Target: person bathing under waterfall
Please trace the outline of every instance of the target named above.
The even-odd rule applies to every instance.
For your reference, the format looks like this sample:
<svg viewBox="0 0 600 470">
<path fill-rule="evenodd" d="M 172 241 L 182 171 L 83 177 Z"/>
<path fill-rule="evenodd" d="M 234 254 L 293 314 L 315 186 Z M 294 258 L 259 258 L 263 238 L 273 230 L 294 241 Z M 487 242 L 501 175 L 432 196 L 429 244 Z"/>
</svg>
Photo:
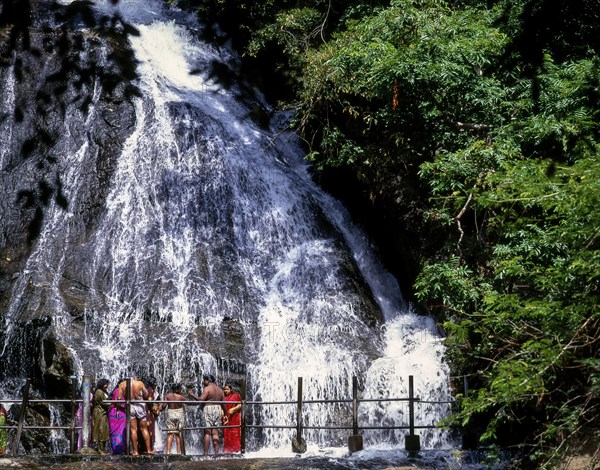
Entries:
<svg viewBox="0 0 600 470">
<path fill-rule="evenodd" d="M 239 393 L 235 392 L 230 384 L 227 384 L 222 388 L 225 396 L 224 400 L 228 402 L 226 405 L 227 410 L 223 420 L 225 425 L 233 426 L 237 426 L 241 425 L 241 409 L 242 411 L 241 397 Z M 241 427 L 227 427 L 223 429 L 223 453 L 236 453 L 241 452 Z"/>
<path fill-rule="evenodd" d="M 136 456 L 139 455 L 138 444 L 138 428 L 141 432 L 147 450 L 147 454 L 151 455 L 155 452 L 151 450 L 150 435 L 148 429 L 147 411 L 146 404 L 141 402 L 130 403 L 131 445 L 132 443 L 132 455 Z M 147 400 L 149 396 L 148 392 L 143 382 L 134 376 L 131 380 L 130 392 L 132 400 Z M 119 385 L 118 401 L 126 396 L 127 384 L 126 381 Z"/>
<path fill-rule="evenodd" d="M 109 431 L 111 446 L 113 455 L 125 454 L 126 450 L 126 416 L 124 398 L 119 399 L 119 388 L 121 384 L 126 384 L 126 379 L 121 378 L 110 395 L 111 400 L 115 401 L 120 399 L 120 403 L 112 403 L 108 411 Z"/>
<path fill-rule="evenodd" d="M 212 439 L 214 454 L 218 454 L 220 449 L 219 427 L 223 424 L 227 424 L 226 409 L 224 401 L 224 393 L 222 389 L 215 384 L 215 377 L 212 375 L 203 375 L 203 384 L 204 388 L 200 396 L 196 396 L 190 389 L 189 395 L 196 400 L 205 402 L 209 401 L 222 402 L 213 404 L 204 403 L 200 405 L 203 412 L 204 424 L 205 428 L 203 445 L 204 449 L 204 455 L 208 455 L 210 447 L 211 439 Z"/>
<path fill-rule="evenodd" d="M 167 411 L 166 417 L 167 433 L 167 437 L 166 454 L 169 456 L 174 438 L 176 442 L 177 453 L 181 455 L 182 449 L 181 442 L 183 430 L 185 423 L 185 411 L 183 401 L 186 401 L 186 397 L 182 396 L 182 388 L 181 384 L 174 384 L 170 392 L 165 396 Z"/>
<path fill-rule="evenodd" d="M 92 408 L 92 440 L 97 447 L 97 450 L 100 455 L 107 455 L 106 450 L 106 444 L 109 440 L 109 424 L 107 415 L 110 404 L 105 402 L 109 397 L 108 393 L 109 381 L 106 379 L 100 379 L 97 383 L 93 397 Z"/>
<path fill-rule="evenodd" d="M 7 429 L 0 429 L 0 455 L 6 454 L 7 440 Z M 0 426 L 7 426 L 7 411 L 4 406 L 0 402 Z"/>
</svg>

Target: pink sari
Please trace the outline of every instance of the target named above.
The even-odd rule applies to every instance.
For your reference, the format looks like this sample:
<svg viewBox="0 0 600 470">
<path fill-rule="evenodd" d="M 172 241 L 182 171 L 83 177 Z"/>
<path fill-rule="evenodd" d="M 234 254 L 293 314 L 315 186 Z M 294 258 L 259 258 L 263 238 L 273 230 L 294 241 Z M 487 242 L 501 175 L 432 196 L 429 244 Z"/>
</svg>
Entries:
<svg viewBox="0 0 600 470">
<path fill-rule="evenodd" d="M 112 403 L 109 409 L 108 413 L 109 427 L 110 441 L 113 455 L 125 454 L 127 449 L 126 442 L 126 413 L 124 407 L 121 403 Z M 111 400 L 117 400 L 118 396 L 118 388 L 114 389 L 111 395 Z"/>
</svg>

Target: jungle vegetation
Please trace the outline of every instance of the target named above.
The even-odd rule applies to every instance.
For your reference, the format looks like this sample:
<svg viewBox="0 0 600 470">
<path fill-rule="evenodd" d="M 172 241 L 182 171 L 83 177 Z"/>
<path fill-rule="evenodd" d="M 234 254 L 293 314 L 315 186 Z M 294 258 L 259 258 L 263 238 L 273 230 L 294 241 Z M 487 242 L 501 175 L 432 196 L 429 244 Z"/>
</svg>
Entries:
<svg viewBox="0 0 600 470">
<path fill-rule="evenodd" d="M 324 180 L 328 174 L 346 175 L 360 194 L 344 195 L 378 214 L 379 238 L 387 244 L 389 258 L 400 251 L 415 265 L 409 283 L 415 304 L 436 318 L 447 334 L 448 360 L 455 378 L 469 377 L 469 395 L 456 383 L 460 408 L 447 424 L 458 424 L 475 433 L 481 445 L 516 450 L 522 467 L 550 466 L 565 453 L 576 452 L 586 437 L 599 443 L 600 345 L 599 281 L 600 273 L 600 55 L 600 0 L 407 0 L 373 1 L 359 0 L 255 1 L 221 0 L 217 2 L 187 0 L 179 3 L 196 9 L 201 17 L 217 21 L 249 61 L 265 66 L 287 84 L 274 99 L 295 110 L 295 127 L 306 143 L 308 156 Z"/>
</svg>

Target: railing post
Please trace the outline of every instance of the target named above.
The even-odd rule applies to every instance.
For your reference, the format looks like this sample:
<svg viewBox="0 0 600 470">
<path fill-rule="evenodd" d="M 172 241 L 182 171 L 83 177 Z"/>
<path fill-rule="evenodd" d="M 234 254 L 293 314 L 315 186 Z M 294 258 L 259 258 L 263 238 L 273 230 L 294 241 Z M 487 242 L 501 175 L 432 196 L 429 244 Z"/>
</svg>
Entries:
<svg viewBox="0 0 600 470">
<path fill-rule="evenodd" d="M 246 406 L 242 405 L 240 419 L 241 417 L 241 440 L 240 438 L 241 445 L 240 450 L 241 454 L 245 454 L 246 433 L 245 416 L 246 410 Z M 241 399 L 243 403 L 246 399 L 247 390 L 246 379 L 242 379 L 240 390 L 241 394 Z"/>
<path fill-rule="evenodd" d="M 303 453 L 307 450 L 305 441 L 302 437 L 302 377 L 298 377 L 298 389 L 297 412 L 297 422 L 296 437 L 292 439 L 292 451 L 295 453 Z"/>
<path fill-rule="evenodd" d="M 478 442 L 478 438 L 474 432 L 468 429 L 463 428 L 463 432 L 461 441 L 461 448 L 464 450 L 476 450 L 479 444 Z M 469 393 L 469 388 L 468 377 L 465 375 L 463 378 L 464 394 L 464 398 L 467 398 Z"/>
<path fill-rule="evenodd" d="M 79 451 L 79 453 L 86 454 L 94 454 L 97 452 L 89 446 L 91 435 L 91 428 L 90 423 L 91 417 L 90 413 L 91 407 L 90 396 L 92 393 L 92 377 L 89 375 L 83 375 L 82 392 L 82 427 L 81 431 L 82 439 L 82 447 Z"/>
<path fill-rule="evenodd" d="M 71 417 L 70 444 L 70 451 L 73 455 L 77 449 L 77 443 L 75 435 L 75 431 L 77 420 L 77 407 L 76 403 L 77 397 L 77 384 L 76 375 L 70 376 L 72 388 L 71 411 Z"/>
<path fill-rule="evenodd" d="M 415 435 L 414 430 L 414 401 L 415 403 L 414 393 L 413 376 L 410 374 L 409 379 L 409 435 L 405 436 L 405 450 L 410 453 L 414 453 L 420 451 L 420 439 L 419 435 Z"/>
<path fill-rule="evenodd" d="M 185 435 L 185 433 L 183 429 L 180 432 L 180 439 L 181 451 L 181 455 L 186 455 Z"/>
<path fill-rule="evenodd" d="M 352 400 L 353 423 L 353 435 L 358 435 L 358 384 L 357 377 L 353 375 L 352 380 L 352 396 L 353 402 Z"/>
<path fill-rule="evenodd" d="M 410 435 L 414 435 L 414 387 L 413 376 L 409 376 L 409 431 Z"/>
<path fill-rule="evenodd" d="M 13 450 L 12 454 L 15 456 L 18 455 L 18 449 L 19 445 L 25 417 L 27 408 L 29 392 L 30 384 L 30 380 L 28 377 L 25 384 L 22 389 L 22 400 L 20 414 L 16 433 L 15 440 L 13 444 Z"/>
<path fill-rule="evenodd" d="M 348 437 L 348 448 L 350 452 L 354 452 L 358 451 L 363 450 L 363 442 L 362 435 L 358 435 L 358 381 L 356 376 L 352 376 L 352 411 L 353 433 L 352 435 Z"/>
<path fill-rule="evenodd" d="M 131 396 L 131 377 L 126 380 L 125 408 L 126 414 L 126 455 L 131 455 L 130 450 L 131 426 L 130 416 L 131 414 L 130 406 Z"/>
</svg>

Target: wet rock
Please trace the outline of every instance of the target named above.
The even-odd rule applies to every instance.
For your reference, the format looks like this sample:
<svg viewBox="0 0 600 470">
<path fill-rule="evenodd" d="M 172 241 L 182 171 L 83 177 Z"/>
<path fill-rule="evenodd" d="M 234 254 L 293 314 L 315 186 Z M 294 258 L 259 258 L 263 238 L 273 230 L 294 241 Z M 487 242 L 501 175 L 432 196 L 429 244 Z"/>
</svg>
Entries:
<svg viewBox="0 0 600 470">
<path fill-rule="evenodd" d="M 43 375 L 44 389 L 49 397 L 64 398 L 70 398 L 72 389 L 71 384 L 71 377 L 74 371 L 73 362 L 73 358 L 70 352 L 62 343 L 58 342 L 55 337 L 51 335 L 44 340 L 43 349 L 45 368 Z"/>
<path fill-rule="evenodd" d="M 52 273 L 33 272 L 19 299 L 14 298 L 15 282 L 23 271 L 44 223 L 46 211 L 52 203 L 74 214 L 86 213 L 85 225 L 73 225 L 74 236 L 81 242 L 69 252 L 71 256 L 64 260 L 50 260 L 51 266 L 64 265 L 63 299 L 74 317 L 81 317 L 83 309 L 91 307 L 85 287 L 76 281 L 81 270 L 81 261 L 89 258 L 88 248 L 85 243 L 95 224 L 107 197 L 108 181 L 113 173 L 116 159 L 130 133 L 135 122 L 133 106 L 129 98 L 131 74 L 110 81 L 130 65 L 117 61 L 116 57 L 126 57 L 128 48 L 126 34 L 98 35 L 77 28 L 78 23 L 68 23 L 83 12 L 71 12 L 74 16 L 65 16 L 66 9 L 51 7 L 51 2 L 40 1 L 31 3 L 32 15 L 10 24 L 10 12 L 5 12 L 8 28 L 0 32 L 0 50 L 3 60 L 0 66 L 0 109 L 6 113 L 0 116 L 0 130 L 8 139 L 3 140 L 0 181 L 3 196 L 0 201 L 0 312 L 7 312 L 9 303 L 28 305 L 15 313 L 14 328 L 29 332 L 29 338 L 16 334 L 16 340 L 4 352 L 2 360 L 10 356 L 10 373 L 34 379 L 37 386 L 43 383 L 50 395 L 57 396 L 68 389 L 69 376 L 73 371 L 72 359 L 66 348 L 47 331 L 37 333 L 40 318 L 52 319 L 54 308 L 46 295 Z M 70 189 L 63 155 L 81 151 L 88 172 L 82 176 L 87 191 L 79 193 L 76 201 L 66 197 Z M 89 117 L 94 107 L 95 123 L 90 132 L 65 116 Z M 18 348 L 26 348 L 25 358 L 15 352 Z M 109 80 L 111 87 L 97 87 Z"/>
</svg>

